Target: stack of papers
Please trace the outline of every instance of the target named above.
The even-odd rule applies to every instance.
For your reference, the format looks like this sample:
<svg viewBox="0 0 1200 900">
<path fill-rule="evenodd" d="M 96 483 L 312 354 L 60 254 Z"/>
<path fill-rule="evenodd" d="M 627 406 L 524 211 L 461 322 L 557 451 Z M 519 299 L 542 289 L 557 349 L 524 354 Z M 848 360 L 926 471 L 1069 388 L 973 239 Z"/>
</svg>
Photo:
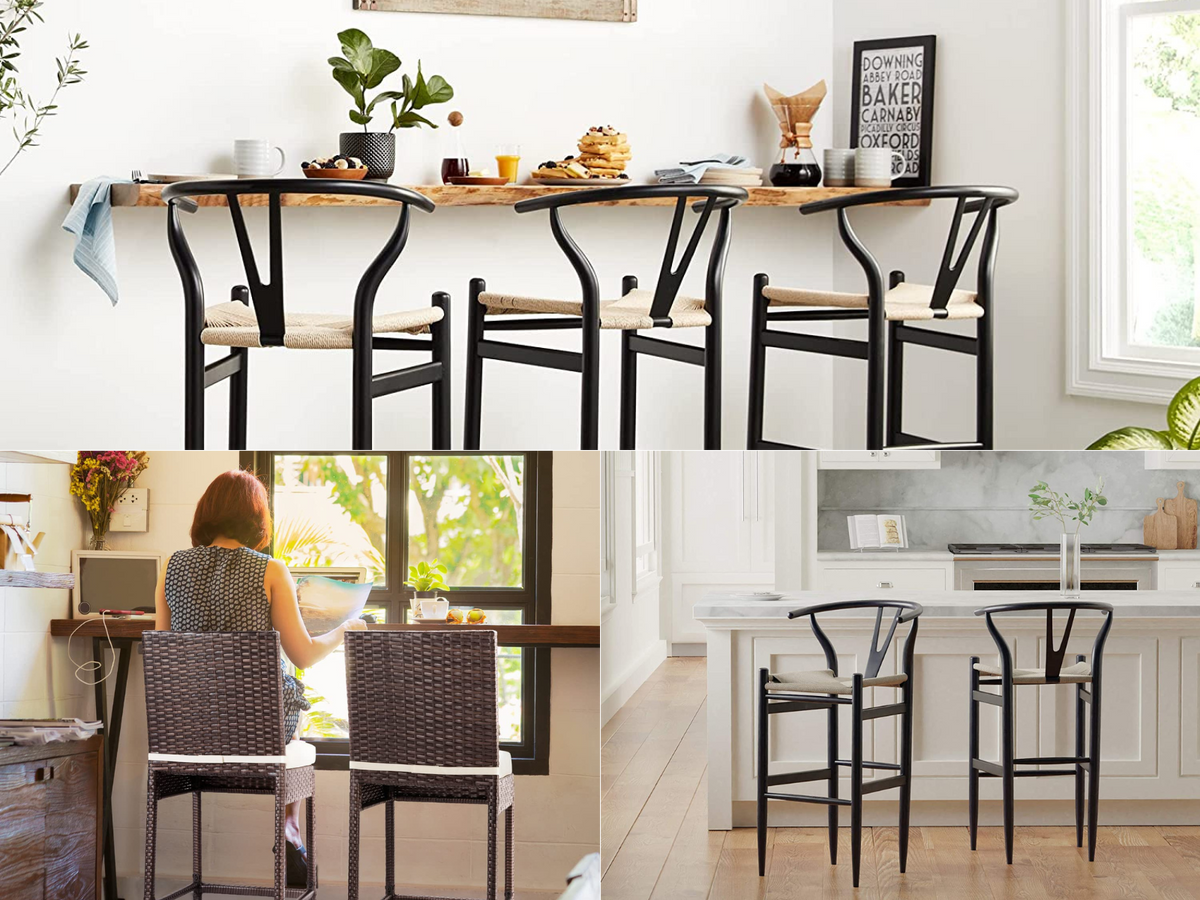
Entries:
<svg viewBox="0 0 1200 900">
<path fill-rule="evenodd" d="M 99 721 L 87 721 L 76 718 L 56 719 L 16 719 L 0 720 L 0 739 L 6 739 L 20 745 L 39 745 L 53 742 L 88 739 L 100 731 L 103 724 Z"/>
<path fill-rule="evenodd" d="M 724 184 L 744 186 L 762 186 L 762 169 L 750 166 L 748 160 L 744 156 L 724 154 L 716 154 L 705 159 L 681 162 L 677 167 L 655 170 L 660 183 L 680 185 L 691 184 Z"/>
</svg>

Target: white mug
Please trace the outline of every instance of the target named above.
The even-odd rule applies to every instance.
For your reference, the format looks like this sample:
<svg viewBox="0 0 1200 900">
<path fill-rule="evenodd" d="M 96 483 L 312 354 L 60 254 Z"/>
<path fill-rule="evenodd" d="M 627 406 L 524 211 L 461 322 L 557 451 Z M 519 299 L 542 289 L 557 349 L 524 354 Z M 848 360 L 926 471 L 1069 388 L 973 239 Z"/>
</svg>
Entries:
<svg viewBox="0 0 1200 900">
<path fill-rule="evenodd" d="M 853 186 L 855 181 L 855 151 L 844 149 L 826 149 L 824 153 L 825 173 L 825 186 L 836 187 Z"/>
<path fill-rule="evenodd" d="M 893 161 L 899 159 L 902 172 L 906 166 L 906 161 L 902 154 L 883 148 L 860 148 L 855 151 L 855 185 L 862 187 L 890 187 L 893 182 Z"/>
<path fill-rule="evenodd" d="M 424 599 L 420 600 L 420 609 L 422 618 L 431 619 L 445 619 L 449 608 L 448 599 L 442 598 L 436 599 Z"/>
<path fill-rule="evenodd" d="M 235 172 L 239 178 L 272 177 L 279 174 L 285 166 L 286 158 L 283 149 L 271 146 L 268 141 L 261 139 L 241 139 L 234 141 L 234 156 Z M 271 153 L 277 153 L 279 157 L 279 165 L 271 170 Z"/>
</svg>

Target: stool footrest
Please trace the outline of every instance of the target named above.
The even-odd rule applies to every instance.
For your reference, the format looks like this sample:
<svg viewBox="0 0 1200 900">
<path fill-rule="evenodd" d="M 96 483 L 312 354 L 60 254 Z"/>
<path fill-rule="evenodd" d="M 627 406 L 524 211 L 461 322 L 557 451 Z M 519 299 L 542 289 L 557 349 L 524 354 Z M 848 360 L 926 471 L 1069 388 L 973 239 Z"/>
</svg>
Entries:
<svg viewBox="0 0 1200 900">
<path fill-rule="evenodd" d="M 983 773 L 997 777 L 1003 777 L 1003 767 L 999 764 L 977 758 L 973 758 L 971 762 L 972 767 L 979 770 Z"/>
<path fill-rule="evenodd" d="M 851 806 L 851 800 L 844 798 L 836 798 L 801 795 L 783 794 L 768 792 L 763 795 L 768 800 L 779 800 L 841 806 Z"/>
<path fill-rule="evenodd" d="M 869 707 L 863 710 L 862 717 L 865 720 L 870 720 L 882 717 L 889 717 L 903 714 L 907 712 L 907 706 L 903 701 L 898 703 L 873 707 Z"/>
<path fill-rule="evenodd" d="M 1056 765 L 1067 764 L 1086 763 L 1090 761 L 1090 757 L 1067 757 L 1063 757 L 1019 758 L 1014 759 L 1014 765 Z"/>
<path fill-rule="evenodd" d="M 824 704 L 834 704 L 849 705 L 853 702 L 850 696 L 827 695 L 776 692 L 768 692 L 768 701 L 782 701 L 805 702 Z M 770 703 L 767 710 L 771 710 Z"/>
<path fill-rule="evenodd" d="M 477 353 L 481 358 L 579 373 L 582 372 L 582 353 L 565 351 L 550 348 L 532 347 L 487 340 L 480 340 L 477 345 Z"/>
<path fill-rule="evenodd" d="M 443 363 L 438 361 L 372 375 L 371 391 L 372 399 L 435 383 L 443 379 Z"/>
<path fill-rule="evenodd" d="M 996 706 L 1003 706 L 1003 696 L 977 690 L 972 691 L 972 698 L 976 701 L 990 704 Z"/>
<path fill-rule="evenodd" d="M 808 782 L 813 781 L 826 780 L 832 775 L 829 768 L 814 770 L 808 770 L 797 772 L 768 775 L 766 783 L 770 786 Z"/>
<path fill-rule="evenodd" d="M 865 360 L 868 358 L 868 342 L 823 336 L 764 330 L 761 336 L 763 346 L 803 352 Z"/>
<path fill-rule="evenodd" d="M 630 336 L 628 340 L 629 349 L 636 353 L 694 365 L 703 367 L 705 363 L 705 351 L 703 347 L 692 346 L 634 334 Z"/>
<path fill-rule="evenodd" d="M 902 786 L 906 783 L 907 779 L 905 775 L 896 775 L 878 779 L 863 783 L 862 788 L 862 793 L 865 794 L 888 790 Z"/>
<path fill-rule="evenodd" d="M 902 770 L 900 764 L 871 761 L 862 761 L 862 767 L 866 769 L 876 769 L 898 771 Z M 852 765 L 852 760 L 835 760 L 836 766 L 849 767 Z"/>
</svg>

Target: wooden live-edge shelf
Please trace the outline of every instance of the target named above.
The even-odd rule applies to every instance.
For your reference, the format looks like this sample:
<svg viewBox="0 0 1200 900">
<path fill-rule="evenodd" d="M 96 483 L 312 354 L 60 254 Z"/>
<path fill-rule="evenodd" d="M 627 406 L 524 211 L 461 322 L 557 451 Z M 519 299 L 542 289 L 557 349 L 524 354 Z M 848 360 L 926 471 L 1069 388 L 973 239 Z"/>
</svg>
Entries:
<svg viewBox="0 0 1200 900">
<path fill-rule="evenodd" d="M 576 625 L 462 625 L 378 624 L 368 626 L 368 630 L 389 631 L 411 631 L 485 629 L 496 631 L 499 644 L 506 646 L 581 648 L 600 646 L 600 626 Z M 139 639 L 145 631 L 154 629 L 155 623 L 150 619 L 108 618 L 105 622 L 98 618 L 84 620 L 56 619 L 50 622 L 50 635 L 61 637 L 75 634 L 80 637 L 103 637 Z"/>
<path fill-rule="evenodd" d="M 520 200 L 574 191 L 579 189 L 532 185 L 481 186 L 431 185 L 403 185 L 431 199 L 440 207 L 475 206 L 512 206 Z M 746 205 L 754 207 L 797 207 L 803 204 L 832 198 L 880 191 L 878 188 L 781 188 L 764 186 L 747 188 L 749 199 Z M 283 194 L 282 205 L 293 207 L 357 207 L 394 206 L 393 201 L 345 195 L 309 194 Z M 111 187 L 112 205 L 119 207 L 164 207 L 161 195 L 164 184 L 118 184 Z M 654 206 L 669 206 L 675 204 L 672 198 L 619 201 L 603 205 Z M 192 198 L 201 206 L 222 207 L 227 205 L 226 198 L 220 194 Z M 266 195 L 248 195 L 239 199 L 242 206 L 267 205 Z M 892 205 L 929 206 L 930 200 L 898 201 Z M 72 183 L 68 198 L 73 202 L 80 186 Z"/>
<path fill-rule="evenodd" d="M 53 589 L 70 589 L 74 587 L 75 581 L 73 573 L 53 573 L 0 569 L 0 587 L 48 588 Z"/>
</svg>

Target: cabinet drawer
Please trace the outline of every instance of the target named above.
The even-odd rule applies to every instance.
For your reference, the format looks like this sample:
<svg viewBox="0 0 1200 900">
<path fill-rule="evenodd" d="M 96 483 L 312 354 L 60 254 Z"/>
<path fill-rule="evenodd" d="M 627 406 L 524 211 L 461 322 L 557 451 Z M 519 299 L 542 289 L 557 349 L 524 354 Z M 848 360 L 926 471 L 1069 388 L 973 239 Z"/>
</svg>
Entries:
<svg viewBox="0 0 1200 900">
<path fill-rule="evenodd" d="M 1160 590 L 1186 590 L 1195 589 L 1200 590 L 1200 565 L 1193 566 L 1160 566 L 1158 586 Z"/>
<path fill-rule="evenodd" d="M 821 588 L 831 590 L 918 590 L 941 591 L 949 589 L 947 570 L 943 567 L 911 568 L 901 568 L 862 566 L 847 567 L 824 567 L 821 576 Z"/>
</svg>

